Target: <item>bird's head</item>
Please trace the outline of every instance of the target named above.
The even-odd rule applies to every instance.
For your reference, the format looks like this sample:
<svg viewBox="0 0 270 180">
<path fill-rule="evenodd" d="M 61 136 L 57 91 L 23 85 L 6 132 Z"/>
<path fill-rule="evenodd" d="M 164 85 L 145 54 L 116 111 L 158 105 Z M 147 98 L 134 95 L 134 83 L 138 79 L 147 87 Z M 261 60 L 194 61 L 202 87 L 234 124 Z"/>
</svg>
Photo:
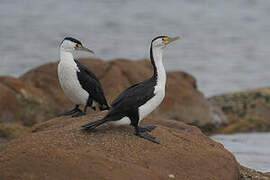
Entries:
<svg viewBox="0 0 270 180">
<path fill-rule="evenodd" d="M 155 48 L 159 48 L 163 49 L 164 48 L 170 43 L 179 39 L 181 38 L 179 37 L 173 37 L 163 36 L 159 36 L 157 37 L 152 40 L 152 47 Z"/>
<path fill-rule="evenodd" d="M 83 46 L 81 42 L 78 40 L 74 38 L 70 37 L 67 37 L 61 42 L 60 46 L 62 50 L 63 49 L 65 51 L 69 52 L 73 52 L 74 50 L 77 51 L 84 51 L 89 52 L 94 54 L 95 53 L 91 50 Z"/>
</svg>

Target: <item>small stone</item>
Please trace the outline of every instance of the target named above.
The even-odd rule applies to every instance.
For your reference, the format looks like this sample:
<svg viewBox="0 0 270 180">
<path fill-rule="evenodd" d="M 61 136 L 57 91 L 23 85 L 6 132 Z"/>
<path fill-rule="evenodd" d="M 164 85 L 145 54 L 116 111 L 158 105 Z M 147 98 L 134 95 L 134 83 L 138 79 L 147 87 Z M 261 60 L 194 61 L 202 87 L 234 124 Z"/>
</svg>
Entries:
<svg viewBox="0 0 270 180">
<path fill-rule="evenodd" d="M 167 176 L 171 179 L 174 179 L 175 177 L 175 175 L 171 174 L 170 174 Z"/>
</svg>

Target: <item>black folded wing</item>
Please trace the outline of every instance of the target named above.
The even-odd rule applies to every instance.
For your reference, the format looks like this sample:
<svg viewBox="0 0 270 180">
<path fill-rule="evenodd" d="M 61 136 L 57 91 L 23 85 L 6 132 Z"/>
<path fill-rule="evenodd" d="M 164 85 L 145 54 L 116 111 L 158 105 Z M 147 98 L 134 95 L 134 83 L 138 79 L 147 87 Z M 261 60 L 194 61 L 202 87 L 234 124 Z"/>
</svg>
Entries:
<svg viewBox="0 0 270 180">
<path fill-rule="evenodd" d="M 126 116 L 131 112 L 137 111 L 139 107 L 146 103 L 149 100 L 154 96 L 154 87 L 156 83 L 152 78 L 137 84 L 135 84 L 128 88 L 119 95 L 118 98 L 113 101 L 111 108 L 107 116 L 109 116 L 108 117 L 117 115 L 117 114 L 121 116 Z"/>
<path fill-rule="evenodd" d="M 90 97 L 101 105 L 107 105 L 107 103 L 106 98 L 105 98 L 103 89 L 98 79 L 94 73 L 87 69 L 87 67 L 86 67 L 81 64 L 76 60 L 75 61 L 79 69 L 77 72 L 78 79 L 83 89 L 88 92 Z"/>
</svg>

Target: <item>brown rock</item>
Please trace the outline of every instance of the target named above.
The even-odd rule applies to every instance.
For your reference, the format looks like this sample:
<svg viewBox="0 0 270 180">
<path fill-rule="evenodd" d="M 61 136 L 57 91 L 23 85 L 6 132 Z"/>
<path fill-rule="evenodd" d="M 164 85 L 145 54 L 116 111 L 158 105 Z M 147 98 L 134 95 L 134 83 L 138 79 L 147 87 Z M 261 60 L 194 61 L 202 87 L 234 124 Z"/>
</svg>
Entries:
<svg viewBox="0 0 270 180">
<path fill-rule="evenodd" d="M 52 117 L 53 109 L 49 107 L 48 101 L 45 96 L 42 96 L 42 91 L 36 88 L 29 86 L 22 81 L 18 79 L 10 77 L 5 76 L 0 78 L 0 107 L 1 109 L 0 122 L 19 122 L 25 125 L 30 126 L 36 123 L 36 122 L 40 122 Z"/>
<path fill-rule="evenodd" d="M 24 135 L 27 133 L 28 133 L 29 129 L 22 125 L 15 123 L 10 123 L 8 124 L 4 123 L 0 123 L 0 144 L 4 143 L 8 140 L 10 140 L 17 137 Z"/>
<path fill-rule="evenodd" d="M 16 99 L 14 95 L 14 93 L 11 88 L 10 88 L 6 86 L 1 83 L 0 84 L 0 107 L 1 111 L 0 116 L 1 122 L 6 122 L 6 123 L 15 121 L 15 120 L 19 118 L 17 115 L 18 115 L 18 110 L 16 107 Z M 4 77 L 7 78 L 9 77 Z"/>
<path fill-rule="evenodd" d="M 217 131 L 220 133 L 225 133 L 248 132 L 255 132 L 253 131 L 261 132 L 270 131 L 270 88 L 265 88 L 263 89 L 249 90 L 244 92 L 232 93 L 227 94 L 213 97 L 209 99 L 212 103 L 220 107 L 227 116 L 228 124 Z"/>
<path fill-rule="evenodd" d="M 0 87 L 0 92 L 5 90 L 4 100 L 10 102 L 7 108 L 1 113 L 0 122 L 21 122 L 30 125 L 47 120 L 58 114 L 60 112 L 72 108 L 73 104 L 69 100 L 64 94 L 59 85 L 57 74 L 57 63 L 50 63 L 34 69 L 21 76 L 19 79 L 2 77 L 0 82 L 6 87 Z M 168 72 L 168 78 L 166 89 L 166 95 L 164 100 L 160 107 L 152 115 L 173 119 L 196 125 L 206 130 L 210 130 L 225 122 L 225 119 L 222 115 L 221 111 L 212 106 L 197 89 L 196 84 L 196 80 L 188 74 L 183 72 Z M 110 103 L 125 89 L 135 83 L 140 82 L 152 76 L 153 71 L 150 62 L 146 60 L 142 61 L 131 61 L 122 59 L 106 62 L 96 59 L 82 59 L 80 61 L 97 75 L 103 85 L 106 97 Z M 88 113 L 93 112 L 91 109 Z M 0 106 L 4 106 L 1 102 Z"/>
<path fill-rule="evenodd" d="M 238 164 L 232 154 L 225 150 L 221 144 L 215 142 L 208 137 L 201 133 L 199 129 L 174 120 L 156 119 L 147 118 L 144 122 L 146 124 L 155 124 L 159 126 L 151 133 L 162 143 L 160 145 L 144 140 L 133 135 L 133 129 L 130 127 L 112 127 L 108 124 L 100 127 L 94 131 L 87 133 L 80 130 L 80 126 L 85 123 L 103 117 L 105 113 L 98 113 L 79 118 L 59 118 L 48 121 L 34 127 L 33 133 L 14 140 L 4 146 L 0 152 L 0 179 L 34 179 L 42 180 L 45 179 L 73 179 L 108 179 L 112 180 L 127 179 L 137 179 L 146 180 L 167 179 L 170 174 L 174 175 L 176 179 L 190 179 L 195 180 L 199 179 L 236 180 L 239 178 Z"/>
<path fill-rule="evenodd" d="M 196 87 L 196 83 L 195 79 L 191 76 L 183 72 L 169 72 L 168 75 L 168 80 L 166 86 L 166 95 L 164 100 L 160 107 L 156 112 L 156 114 L 166 118 L 179 120 L 186 123 L 198 126 L 205 131 L 210 131 L 215 128 L 226 122 L 226 117 L 222 114 L 221 110 L 215 107 L 210 103 L 206 100 L 202 93 L 198 91 Z"/>
<path fill-rule="evenodd" d="M 270 180 L 270 176 L 269 173 L 265 173 L 259 172 L 255 170 L 244 167 L 240 165 L 239 164 L 240 178 L 239 180 Z"/>
</svg>

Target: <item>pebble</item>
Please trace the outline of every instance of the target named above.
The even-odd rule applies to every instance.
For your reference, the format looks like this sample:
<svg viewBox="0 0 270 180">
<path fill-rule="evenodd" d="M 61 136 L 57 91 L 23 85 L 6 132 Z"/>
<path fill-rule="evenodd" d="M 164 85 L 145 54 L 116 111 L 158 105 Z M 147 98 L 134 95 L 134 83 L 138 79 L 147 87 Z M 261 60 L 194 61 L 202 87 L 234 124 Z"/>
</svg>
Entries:
<svg viewBox="0 0 270 180">
<path fill-rule="evenodd" d="M 175 177 L 175 175 L 171 174 L 170 174 L 167 176 L 171 179 L 174 179 Z"/>
</svg>

